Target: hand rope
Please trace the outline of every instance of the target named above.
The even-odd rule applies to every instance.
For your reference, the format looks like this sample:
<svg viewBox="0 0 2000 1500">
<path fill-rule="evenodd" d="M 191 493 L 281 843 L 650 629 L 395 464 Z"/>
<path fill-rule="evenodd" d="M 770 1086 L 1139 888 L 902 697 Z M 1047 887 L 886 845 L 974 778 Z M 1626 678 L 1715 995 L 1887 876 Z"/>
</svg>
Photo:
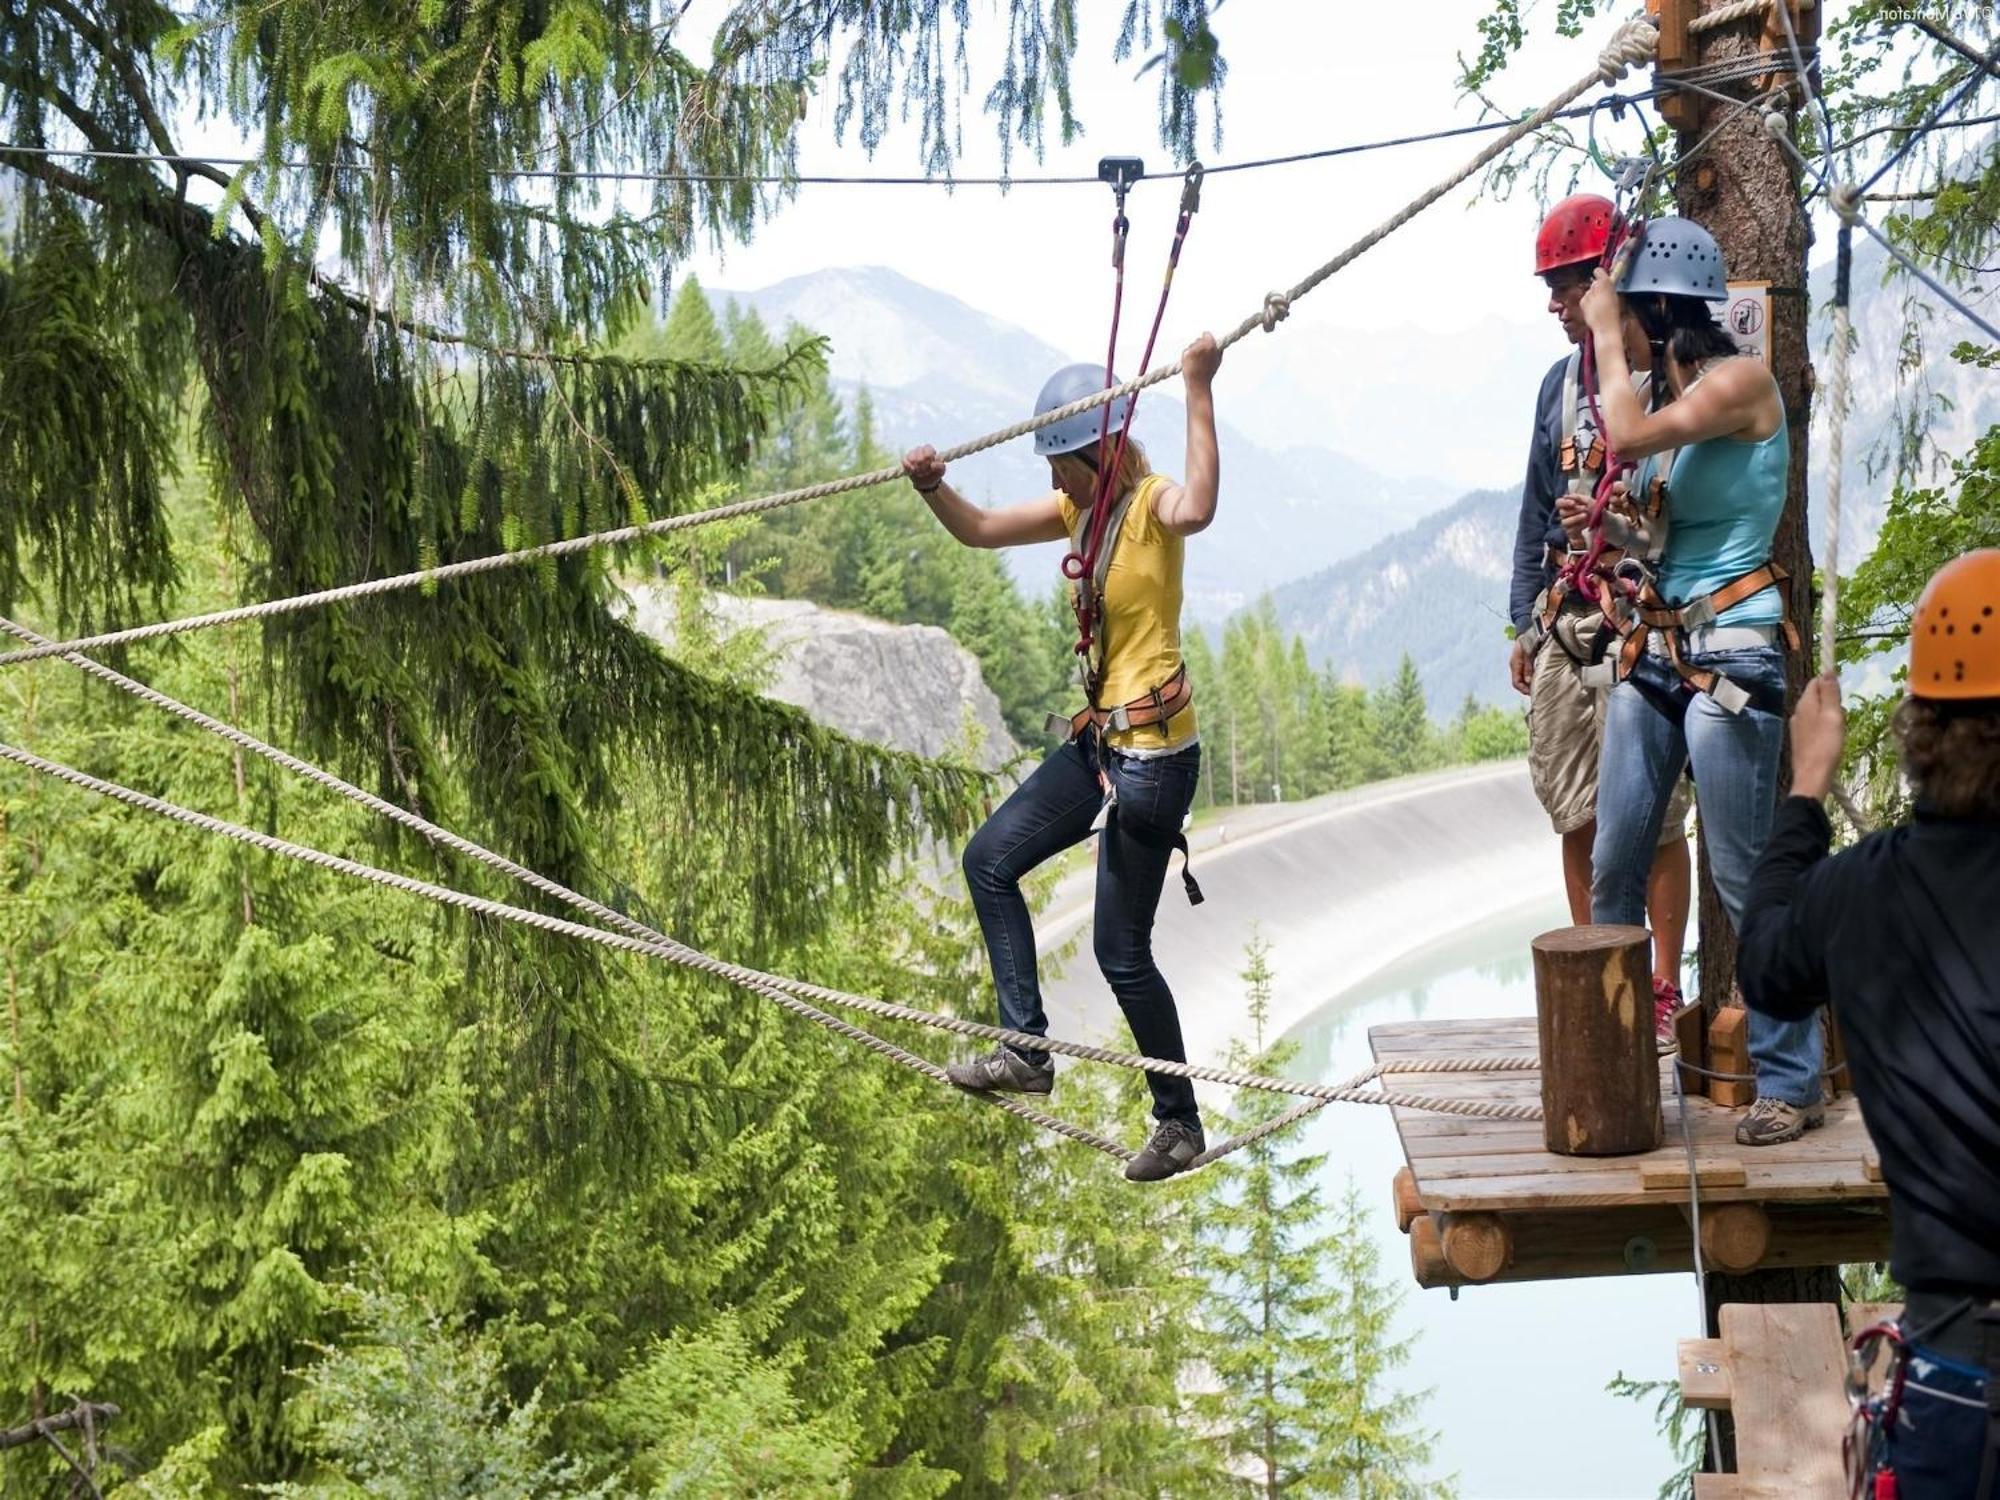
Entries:
<svg viewBox="0 0 2000 1500">
<path fill-rule="evenodd" d="M 128 644 L 251 620 L 291 614 L 644 539 L 900 481 L 900 464 L 639 524 L 213 612 L 44 644 L 0 655 L 0 667 L 74 651 Z M 1593 87 L 1617 82 L 1653 54 L 1658 32 L 1650 21 L 1640 16 L 1621 25 L 1591 72 L 1505 132 L 1466 163 L 1286 291 L 1270 293 L 1257 310 L 1218 341 L 1223 351 L 1258 329 L 1274 330 L 1293 304 L 1545 124 Z M 947 464 L 1084 413 L 1169 379 L 1180 367 L 1175 360 L 1103 391 L 941 451 L 937 458 Z"/>
</svg>

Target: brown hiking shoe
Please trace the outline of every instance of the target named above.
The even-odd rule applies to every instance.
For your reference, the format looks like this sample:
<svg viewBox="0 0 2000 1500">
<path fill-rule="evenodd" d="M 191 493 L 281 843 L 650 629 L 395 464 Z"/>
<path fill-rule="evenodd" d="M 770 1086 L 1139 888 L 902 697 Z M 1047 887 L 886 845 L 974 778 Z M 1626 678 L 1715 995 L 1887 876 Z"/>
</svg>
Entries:
<svg viewBox="0 0 2000 1500">
<path fill-rule="evenodd" d="M 1137 1183 L 1163 1180 L 1184 1171 L 1205 1148 L 1205 1137 L 1199 1125 L 1172 1119 L 1159 1122 L 1150 1141 L 1124 1169 L 1126 1178 Z"/>
<path fill-rule="evenodd" d="M 1803 1108 L 1771 1097 L 1759 1097 L 1737 1128 L 1734 1136 L 1739 1144 L 1755 1147 L 1779 1144 L 1799 1139 L 1807 1130 L 1823 1126 L 1825 1118 L 1824 1105 L 1817 1103 Z"/>
<path fill-rule="evenodd" d="M 991 1053 L 968 1062 L 951 1064 L 946 1069 L 947 1077 L 957 1087 L 972 1092 L 1009 1092 L 1044 1095 L 1052 1093 L 1054 1071 L 1052 1058 L 1037 1065 L 1004 1045 Z"/>
</svg>

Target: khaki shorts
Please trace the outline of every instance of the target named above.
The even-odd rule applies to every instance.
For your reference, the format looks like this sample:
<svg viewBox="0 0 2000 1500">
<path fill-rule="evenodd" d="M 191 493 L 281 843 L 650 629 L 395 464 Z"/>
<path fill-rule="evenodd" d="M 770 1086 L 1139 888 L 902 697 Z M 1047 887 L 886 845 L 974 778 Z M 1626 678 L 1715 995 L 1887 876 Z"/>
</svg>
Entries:
<svg viewBox="0 0 2000 1500">
<path fill-rule="evenodd" d="M 1534 790 L 1558 834 L 1566 835 L 1590 824 L 1595 819 L 1599 761 L 1608 693 L 1582 684 L 1579 664 L 1552 634 L 1541 646 L 1536 657 L 1528 707 L 1529 765 Z M 1660 829 L 1660 846 L 1685 837 L 1687 816 L 1694 799 L 1686 776 L 1679 778 Z M 1559 623 L 1566 634 L 1572 627 L 1578 645 L 1587 652 L 1603 622 L 1600 616 L 1567 613 Z"/>
</svg>

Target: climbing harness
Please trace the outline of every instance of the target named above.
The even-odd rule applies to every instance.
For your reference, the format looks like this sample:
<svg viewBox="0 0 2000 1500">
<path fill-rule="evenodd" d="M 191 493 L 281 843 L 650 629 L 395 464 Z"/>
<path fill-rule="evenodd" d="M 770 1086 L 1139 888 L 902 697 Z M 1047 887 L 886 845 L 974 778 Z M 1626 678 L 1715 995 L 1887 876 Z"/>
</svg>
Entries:
<svg viewBox="0 0 2000 1500">
<path fill-rule="evenodd" d="M 1592 494 L 1584 547 L 1571 547 L 1554 580 L 1536 604 L 1537 637 L 1554 634 L 1562 641 L 1557 625 L 1572 598 L 1597 607 L 1611 620 L 1616 566 L 1624 559 L 1613 554 L 1609 521 L 1618 486 L 1631 471 L 1610 449 L 1604 435 L 1593 338 L 1587 336 L 1570 357 L 1563 384 L 1563 434 L 1558 466 L 1568 478 L 1567 494 Z M 1654 177 L 1652 164 L 1641 162 L 1637 172 L 1621 171 L 1617 184 L 1618 195 L 1597 263 L 1617 284 L 1644 231 L 1643 208 Z M 1588 448 L 1579 453 L 1577 441 L 1579 390 L 1592 420 L 1593 434 Z M 1664 546 L 1664 527 L 1656 521 L 1648 536 Z M 1657 356 L 1651 380 L 1657 395 Z M 1596 652 L 1578 658 L 1595 662 Z"/>
<path fill-rule="evenodd" d="M 1629 680 L 1659 709 L 1678 721 L 1696 694 L 1704 694 L 1732 715 L 1751 707 L 1782 715 L 1783 694 L 1745 688 L 1717 670 L 1689 665 L 1689 656 L 1721 650 L 1771 646 L 1780 634 L 1792 653 L 1800 646 L 1790 615 L 1789 574 L 1770 559 L 1694 601 L 1672 604 L 1659 593 L 1655 573 L 1665 549 L 1671 516 L 1670 477 L 1679 450 L 1663 452 L 1642 495 L 1630 493 L 1631 467 L 1606 447 L 1588 522 L 1588 545 L 1571 556 L 1545 596 L 1538 622 L 1543 633 L 1554 632 L 1564 604 L 1576 594 L 1596 605 L 1603 621 L 1578 678 L 1588 687 L 1601 690 Z M 1649 253 L 1647 220 L 1639 216 L 1654 175 L 1650 163 L 1627 163 L 1619 183 L 1621 206 L 1604 252 L 1614 286 L 1626 287 L 1633 254 Z M 1668 242 L 1664 253 L 1689 255 L 1707 286 L 1691 281 L 1680 293 L 1706 295 L 1722 289 L 1715 247 L 1701 235 Z M 1781 626 L 1775 631 L 1762 626 L 1724 627 L 1716 622 L 1725 611 L 1774 586 L 1781 598 Z M 1593 340 L 1579 350 L 1582 388 L 1594 421 L 1602 432 Z M 1651 377 L 1656 407 L 1666 359 L 1666 339 L 1654 339 Z M 1572 438 L 1564 455 L 1580 472 L 1598 447 L 1579 457 Z"/>
<path fill-rule="evenodd" d="M 1911 1294 L 1900 1321 L 1884 1320 L 1862 1330 L 1850 1340 L 1845 1384 L 1851 1413 L 1842 1446 L 1850 1500 L 1900 1500 L 1900 1478 L 1895 1468 L 1894 1447 L 1906 1397 L 1912 1388 L 1955 1402 L 1963 1399 L 1953 1394 L 1931 1392 L 1921 1382 L 1926 1360 L 1935 1357 L 1928 1345 L 1947 1329 L 1958 1328 L 1958 1348 L 1951 1350 L 1984 1374 L 1986 1418 L 1978 1477 L 1969 1493 L 1985 1500 L 2000 1479 L 2000 1301 L 1955 1296 L 1939 1307 L 1940 1298 Z M 1887 1362 L 1881 1373 L 1879 1389 L 1871 1390 L 1871 1370 L 1886 1351 Z"/>
</svg>

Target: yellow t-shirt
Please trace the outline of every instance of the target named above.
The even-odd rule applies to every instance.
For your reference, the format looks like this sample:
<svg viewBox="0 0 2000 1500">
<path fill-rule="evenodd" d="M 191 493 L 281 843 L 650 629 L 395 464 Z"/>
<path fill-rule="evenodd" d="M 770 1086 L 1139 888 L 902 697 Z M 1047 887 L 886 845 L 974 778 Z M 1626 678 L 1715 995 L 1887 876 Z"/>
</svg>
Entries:
<svg viewBox="0 0 2000 1500">
<path fill-rule="evenodd" d="M 1104 708 L 1130 703 L 1165 685 L 1182 665 L 1180 620 L 1183 598 L 1184 539 L 1160 523 L 1152 507 L 1159 492 L 1170 483 L 1164 476 L 1150 475 L 1142 480 L 1124 517 L 1105 580 L 1104 618 L 1098 627 L 1108 647 L 1099 702 Z M 1156 752 L 1181 748 L 1196 736 L 1195 706 L 1191 702 L 1164 725 L 1150 725 L 1106 736 L 1108 743 L 1119 749 Z M 1065 529 L 1074 538 L 1080 512 L 1067 495 L 1057 494 Z"/>
</svg>

